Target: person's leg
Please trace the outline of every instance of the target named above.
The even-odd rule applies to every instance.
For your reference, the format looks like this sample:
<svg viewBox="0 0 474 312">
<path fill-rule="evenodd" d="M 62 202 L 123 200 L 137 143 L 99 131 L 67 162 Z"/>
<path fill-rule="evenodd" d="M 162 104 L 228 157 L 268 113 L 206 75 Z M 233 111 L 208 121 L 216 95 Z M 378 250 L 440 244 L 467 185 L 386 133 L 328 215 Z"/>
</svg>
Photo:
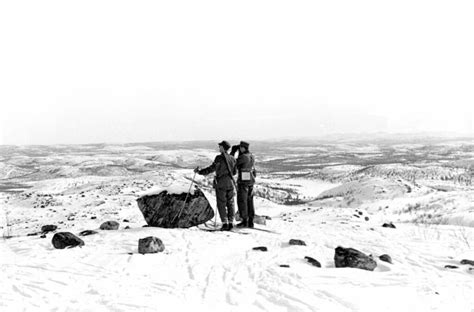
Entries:
<svg viewBox="0 0 474 312">
<path fill-rule="evenodd" d="M 235 212 L 234 203 L 234 197 L 235 193 L 233 188 L 229 190 L 227 190 L 227 220 L 229 225 L 228 227 L 230 230 L 233 226 L 234 216 Z"/>
<path fill-rule="evenodd" d="M 217 208 L 221 221 L 223 225 L 223 229 L 227 228 L 227 223 L 228 223 L 226 211 L 226 190 L 220 189 L 216 189 Z"/>
<path fill-rule="evenodd" d="M 255 214 L 254 204 L 253 199 L 253 186 L 249 186 L 248 189 L 247 203 L 248 219 L 248 223 L 249 227 L 253 227 L 254 223 L 253 222 Z"/>
<path fill-rule="evenodd" d="M 240 227 L 247 227 L 248 225 L 248 213 L 247 204 L 248 190 L 248 186 L 243 184 L 239 184 L 238 187 L 237 198 L 239 210 L 240 217 L 242 218 L 242 222 L 237 225 Z"/>
</svg>

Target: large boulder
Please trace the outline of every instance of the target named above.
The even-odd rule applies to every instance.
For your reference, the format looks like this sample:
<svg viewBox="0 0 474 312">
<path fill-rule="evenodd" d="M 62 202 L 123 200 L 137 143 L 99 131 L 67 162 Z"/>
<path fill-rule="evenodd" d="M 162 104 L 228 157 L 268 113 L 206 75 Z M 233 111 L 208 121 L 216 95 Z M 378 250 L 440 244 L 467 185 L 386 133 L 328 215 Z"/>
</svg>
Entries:
<svg viewBox="0 0 474 312">
<path fill-rule="evenodd" d="M 71 248 L 74 247 L 78 246 L 82 246 L 84 245 L 84 241 L 80 239 L 80 238 L 69 232 L 58 232 L 53 236 L 52 241 L 53 246 L 57 249 L 63 249 L 67 247 Z"/>
<path fill-rule="evenodd" d="M 154 253 L 163 252 L 165 248 L 164 244 L 163 243 L 160 239 L 156 237 L 151 236 L 141 239 L 139 239 L 138 246 L 138 252 L 141 254 Z"/>
<path fill-rule="evenodd" d="M 351 248 L 344 248 L 339 246 L 335 250 L 335 254 L 334 259 L 336 268 L 348 267 L 353 268 L 357 268 L 372 271 L 377 267 L 376 261 L 370 256 L 368 256 L 361 252 L 355 249 Z"/>
<path fill-rule="evenodd" d="M 163 190 L 155 194 L 147 194 L 137 199 L 138 206 L 149 226 L 168 228 L 187 228 L 201 224 L 211 220 L 214 216 L 214 212 L 206 197 L 200 189 L 194 188 L 188 195 L 187 189 Z"/>
</svg>

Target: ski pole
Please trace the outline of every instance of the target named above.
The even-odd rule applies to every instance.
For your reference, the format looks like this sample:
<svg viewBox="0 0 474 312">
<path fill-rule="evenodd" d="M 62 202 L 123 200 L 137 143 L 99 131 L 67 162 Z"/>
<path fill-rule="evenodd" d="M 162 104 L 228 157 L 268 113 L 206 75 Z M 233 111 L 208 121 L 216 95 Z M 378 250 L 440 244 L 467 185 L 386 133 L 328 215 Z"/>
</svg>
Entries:
<svg viewBox="0 0 474 312">
<path fill-rule="evenodd" d="M 190 185 L 188 191 L 186 195 L 185 200 L 183 203 L 183 205 L 178 214 L 175 218 L 174 218 L 172 224 L 176 219 L 177 218 L 179 218 L 181 214 L 185 207 L 186 202 L 190 193 L 192 186 L 193 185 L 196 174 L 196 172 L 194 172 L 194 175 Z"/>
</svg>

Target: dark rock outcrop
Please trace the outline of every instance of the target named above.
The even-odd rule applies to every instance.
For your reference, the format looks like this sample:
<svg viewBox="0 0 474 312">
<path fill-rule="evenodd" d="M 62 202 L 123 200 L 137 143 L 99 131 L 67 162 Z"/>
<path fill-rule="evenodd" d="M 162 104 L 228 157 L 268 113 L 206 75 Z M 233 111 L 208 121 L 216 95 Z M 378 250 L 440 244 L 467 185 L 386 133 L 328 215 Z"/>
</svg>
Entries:
<svg viewBox="0 0 474 312">
<path fill-rule="evenodd" d="M 306 246 L 306 244 L 303 240 L 295 239 L 290 239 L 289 241 L 289 245 L 295 245 Z"/>
<path fill-rule="evenodd" d="M 319 261 L 311 257 L 307 256 L 305 256 L 305 258 L 308 262 L 309 263 L 314 266 L 321 268 L 321 265 Z"/>
<path fill-rule="evenodd" d="M 193 194 L 189 194 L 186 200 L 187 193 L 177 194 L 169 194 L 167 190 L 155 195 L 149 195 L 143 196 L 137 199 L 138 206 L 144 217 L 148 225 L 157 227 L 170 228 L 187 228 L 201 224 L 211 220 L 214 216 L 214 212 L 208 201 L 200 189 L 195 189 Z M 183 203 L 186 201 L 183 209 Z"/>
<path fill-rule="evenodd" d="M 78 246 L 83 246 L 85 242 L 80 239 L 80 238 L 69 232 L 61 232 L 57 233 L 53 236 L 52 241 L 53 246 L 57 249 L 63 249 L 67 247 L 71 247 L 70 248 Z"/>
<path fill-rule="evenodd" d="M 163 243 L 160 239 L 156 237 L 151 236 L 141 239 L 139 239 L 138 246 L 138 252 L 141 254 L 154 253 L 163 252 L 165 248 L 164 244 Z"/>
<path fill-rule="evenodd" d="M 56 225 L 45 225 L 41 227 L 41 231 L 42 233 L 46 233 L 54 231 L 58 228 Z"/>
<path fill-rule="evenodd" d="M 336 268 L 348 267 L 353 268 L 357 268 L 372 271 L 376 268 L 377 264 L 375 260 L 370 256 L 368 256 L 361 252 L 355 249 L 351 248 L 344 248 L 339 246 L 335 250 L 335 254 L 334 259 Z"/>
<path fill-rule="evenodd" d="M 264 252 L 268 251 L 268 248 L 264 246 L 260 246 L 258 247 L 254 247 L 253 250 L 264 251 Z"/>
<path fill-rule="evenodd" d="M 115 221 L 106 221 L 100 225 L 100 229 L 103 230 L 117 230 L 119 227 L 119 223 Z"/>
<path fill-rule="evenodd" d="M 379 259 L 382 261 L 387 262 L 391 264 L 392 264 L 392 257 L 391 259 L 390 255 L 386 254 L 382 254 L 384 255 L 379 256 Z"/>
</svg>

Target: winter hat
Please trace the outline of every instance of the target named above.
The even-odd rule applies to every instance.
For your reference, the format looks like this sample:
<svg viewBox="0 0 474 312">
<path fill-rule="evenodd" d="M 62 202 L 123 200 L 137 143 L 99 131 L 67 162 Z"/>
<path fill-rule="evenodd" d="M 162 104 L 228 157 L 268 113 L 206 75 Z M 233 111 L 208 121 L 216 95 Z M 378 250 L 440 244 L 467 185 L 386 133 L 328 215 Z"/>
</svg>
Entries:
<svg viewBox="0 0 474 312">
<path fill-rule="evenodd" d="M 249 147 L 249 143 L 245 141 L 241 141 L 240 143 L 240 147 L 243 147 L 247 149 L 248 151 Z"/>
<path fill-rule="evenodd" d="M 231 147 L 230 143 L 224 140 L 222 142 L 218 143 L 218 145 L 223 147 L 226 151 Z"/>
</svg>

